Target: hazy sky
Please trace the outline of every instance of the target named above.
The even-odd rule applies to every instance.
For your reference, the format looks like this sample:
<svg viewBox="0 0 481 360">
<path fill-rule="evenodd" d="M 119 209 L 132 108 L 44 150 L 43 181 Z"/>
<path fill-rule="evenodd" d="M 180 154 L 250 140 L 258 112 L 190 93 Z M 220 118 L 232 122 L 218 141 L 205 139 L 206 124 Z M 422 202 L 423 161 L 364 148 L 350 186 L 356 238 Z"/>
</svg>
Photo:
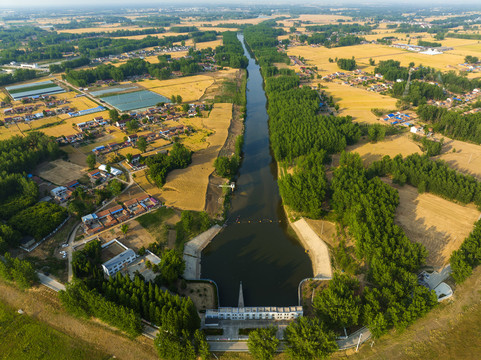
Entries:
<svg viewBox="0 0 481 360">
<path fill-rule="evenodd" d="M 270 4 L 293 4 L 293 0 L 248 0 L 244 1 L 234 0 L 218 0 L 196 1 L 181 0 L 174 2 L 170 1 L 130 0 L 86 0 L 76 1 L 54 0 L 0 0 L 0 8 L 19 7 L 44 7 L 55 6 L 62 7 L 89 6 L 122 6 L 131 7 L 140 4 L 144 6 L 151 6 L 160 7 L 163 5 L 179 6 L 183 4 L 188 4 L 191 6 L 195 4 L 199 5 L 204 4 L 230 4 L 241 4 L 245 5 L 250 4 L 254 5 L 261 4 L 267 5 Z M 393 0 L 367 0 L 363 1 L 355 0 L 340 0 L 302 1 L 295 2 L 298 4 L 307 3 L 319 5 L 332 5 L 332 6 L 344 4 L 359 5 L 363 4 L 370 5 L 376 5 L 381 4 L 386 5 L 390 3 L 395 5 L 410 4 L 420 6 L 432 6 L 447 5 L 451 6 L 474 5 L 480 5 L 480 0 L 463 0 L 459 2 L 454 2 L 450 0 L 401 0 L 397 1 Z"/>
</svg>

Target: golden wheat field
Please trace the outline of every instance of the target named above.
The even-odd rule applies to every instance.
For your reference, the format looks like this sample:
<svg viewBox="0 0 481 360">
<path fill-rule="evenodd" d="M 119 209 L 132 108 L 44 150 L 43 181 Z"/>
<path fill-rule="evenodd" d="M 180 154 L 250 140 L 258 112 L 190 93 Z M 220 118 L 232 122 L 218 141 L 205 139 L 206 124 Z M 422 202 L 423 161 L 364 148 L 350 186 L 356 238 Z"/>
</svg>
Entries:
<svg viewBox="0 0 481 360">
<path fill-rule="evenodd" d="M 452 168 L 465 174 L 468 174 L 474 176 L 479 180 L 481 180 L 481 146 L 479 145 L 469 143 L 445 138 L 445 141 L 442 154 L 436 157 L 436 159 L 440 159 L 444 161 Z"/>
<path fill-rule="evenodd" d="M 140 83 L 138 83 L 147 89 L 167 97 L 169 98 L 173 95 L 181 95 L 184 102 L 190 102 L 199 100 L 207 88 L 215 82 L 211 76 L 203 75 L 194 75 L 196 76 L 191 76 L 166 80 L 146 80 Z"/>
<path fill-rule="evenodd" d="M 410 134 L 406 133 L 403 134 L 386 137 L 385 140 L 375 143 L 367 142 L 346 147 L 346 151 L 359 153 L 364 163 L 368 165 L 375 161 L 382 159 L 382 157 L 388 155 L 392 158 L 400 153 L 404 157 L 414 153 L 422 153 L 420 147 L 411 138 Z"/>
<path fill-rule="evenodd" d="M 391 180 L 383 179 L 398 190 L 400 199 L 400 203 L 396 211 L 395 221 L 401 226 L 410 240 L 424 245 L 428 251 L 427 265 L 437 268 L 441 268 L 447 264 L 453 251 L 457 250 L 473 228 L 475 222 L 479 217 L 481 213 L 473 204 L 467 205 L 457 204 L 429 193 L 419 194 L 416 188 L 408 185 L 400 187 L 396 185 L 392 184 Z"/>
<path fill-rule="evenodd" d="M 215 104 L 208 118 L 202 118 L 202 124 L 207 130 L 211 130 L 213 133 L 205 139 L 204 149 L 199 150 L 194 153 L 192 159 L 192 164 L 186 168 L 172 171 L 168 176 L 166 183 L 163 188 L 161 198 L 167 205 L 186 210 L 193 210 L 200 211 L 204 210 L 206 193 L 210 175 L 214 170 L 213 164 L 227 138 L 232 115 L 232 104 L 227 103 L 223 104 Z"/>
<path fill-rule="evenodd" d="M 378 117 L 373 114 L 370 109 L 374 108 L 395 109 L 397 99 L 374 92 L 368 91 L 362 88 L 355 87 L 334 82 L 322 82 L 322 84 L 326 86 L 325 92 L 334 97 L 334 101 L 340 105 L 340 109 L 339 114 L 343 116 L 349 115 L 353 117 L 354 121 L 366 123 L 379 123 Z"/>
</svg>

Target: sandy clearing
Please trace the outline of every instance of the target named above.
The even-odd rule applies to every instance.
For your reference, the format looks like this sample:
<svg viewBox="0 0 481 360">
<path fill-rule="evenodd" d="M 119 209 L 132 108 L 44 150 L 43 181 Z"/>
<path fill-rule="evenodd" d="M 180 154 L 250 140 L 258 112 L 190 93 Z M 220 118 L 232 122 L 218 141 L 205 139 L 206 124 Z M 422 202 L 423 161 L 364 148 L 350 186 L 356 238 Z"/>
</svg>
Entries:
<svg viewBox="0 0 481 360">
<path fill-rule="evenodd" d="M 427 265 L 432 266 L 436 269 L 440 269 L 448 263 L 451 253 L 459 248 L 462 243 L 472 230 L 475 222 L 480 217 L 481 213 L 473 204 L 465 205 L 457 204 L 429 193 L 418 194 L 417 188 L 407 185 L 400 187 L 394 184 L 388 179 L 382 179 L 387 183 L 398 190 L 400 199 L 400 203 L 396 211 L 395 222 L 402 227 L 408 237 L 412 241 L 422 243 L 428 251 Z"/>
<path fill-rule="evenodd" d="M 190 210 L 203 211 L 205 207 L 207 186 L 209 181 L 209 176 L 214 170 L 213 164 L 227 138 L 229 128 L 232 116 L 232 104 L 226 103 L 219 103 L 214 105 L 209 117 L 202 119 L 203 125 L 206 129 L 212 130 L 214 133 L 205 139 L 206 148 L 195 152 L 192 158 L 192 164 L 186 168 L 175 170 L 169 173 L 166 183 L 162 189 L 161 200 L 168 206 L 173 206 L 185 210 Z"/>
<path fill-rule="evenodd" d="M 319 278 L 325 278 L 329 279 L 332 278 L 332 271 L 328 248 L 326 244 L 315 232 L 303 218 L 290 224 L 299 238 L 301 243 L 308 253 L 312 263 L 314 277 Z"/>
</svg>

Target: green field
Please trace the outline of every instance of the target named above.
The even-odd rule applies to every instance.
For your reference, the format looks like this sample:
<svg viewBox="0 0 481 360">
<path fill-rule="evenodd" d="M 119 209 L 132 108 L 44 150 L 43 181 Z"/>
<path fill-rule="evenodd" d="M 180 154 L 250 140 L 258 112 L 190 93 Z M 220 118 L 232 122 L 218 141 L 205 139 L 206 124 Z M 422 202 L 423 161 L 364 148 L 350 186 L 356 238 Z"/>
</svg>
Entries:
<svg viewBox="0 0 481 360">
<path fill-rule="evenodd" d="M 0 301 L 0 359 L 31 360 L 29 359 L 82 360 L 87 359 L 91 360 L 104 359 L 109 359 L 109 356 L 93 349 L 92 346 L 80 340 L 72 338 L 52 328 L 47 325 L 32 318 L 25 314 L 21 315 L 17 313 L 11 308 Z"/>
</svg>

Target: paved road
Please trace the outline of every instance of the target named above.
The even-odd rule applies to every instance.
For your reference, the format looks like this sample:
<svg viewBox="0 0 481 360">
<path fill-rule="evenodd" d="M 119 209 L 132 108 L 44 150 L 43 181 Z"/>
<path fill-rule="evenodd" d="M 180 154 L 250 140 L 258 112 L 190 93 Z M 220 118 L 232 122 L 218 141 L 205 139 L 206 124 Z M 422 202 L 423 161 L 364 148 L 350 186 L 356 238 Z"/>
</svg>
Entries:
<svg viewBox="0 0 481 360">
<path fill-rule="evenodd" d="M 41 284 L 42 284 L 46 286 L 57 292 L 61 290 L 66 290 L 65 286 L 61 283 L 42 273 L 37 273 Z"/>
<path fill-rule="evenodd" d="M 210 346 L 210 351 L 215 352 L 244 352 L 248 351 L 247 341 L 208 341 L 208 342 Z"/>
</svg>

